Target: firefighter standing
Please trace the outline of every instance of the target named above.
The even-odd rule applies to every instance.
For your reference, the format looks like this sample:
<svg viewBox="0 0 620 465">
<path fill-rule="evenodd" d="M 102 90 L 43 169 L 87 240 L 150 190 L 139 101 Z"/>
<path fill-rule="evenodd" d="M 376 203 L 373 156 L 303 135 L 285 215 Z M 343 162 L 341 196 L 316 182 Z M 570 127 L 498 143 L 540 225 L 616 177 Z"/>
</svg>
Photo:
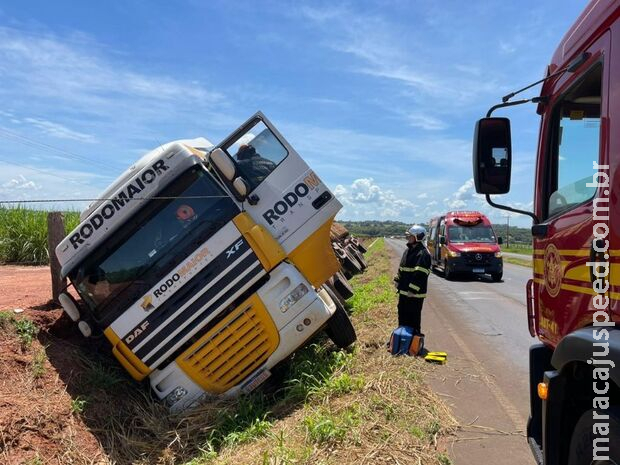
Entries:
<svg viewBox="0 0 620 465">
<path fill-rule="evenodd" d="M 409 326 L 421 334 L 421 313 L 427 290 L 427 283 L 430 272 L 431 262 L 431 257 L 422 241 L 426 234 L 425 228 L 419 225 L 414 225 L 406 232 L 407 240 L 407 247 L 402 257 L 397 275 L 394 279 L 399 293 L 398 312 L 398 326 Z"/>
</svg>

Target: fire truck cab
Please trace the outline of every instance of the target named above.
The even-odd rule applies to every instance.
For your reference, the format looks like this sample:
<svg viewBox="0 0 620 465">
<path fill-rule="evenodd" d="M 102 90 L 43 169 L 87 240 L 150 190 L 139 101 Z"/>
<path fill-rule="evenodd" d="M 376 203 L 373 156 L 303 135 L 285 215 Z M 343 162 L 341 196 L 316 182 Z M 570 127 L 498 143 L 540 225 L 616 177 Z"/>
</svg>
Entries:
<svg viewBox="0 0 620 465">
<path fill-rule="evenodd" d="M 539 97 L 510 101 L 517 92 L 506 96 L 476 124 L 473 157 L 474 178 L 477 192 L 485 195 L 491 205 L 510 211 L 518 210 L 497 203 L 489 196 L 509 192 L 512 155 L 509 119 L 490 116 L 494 111 L 517 104 L 536 103 L 541 122 L 537 154 L 533 212 L 518 211 L 533 217 L 534 275 L 527 285 L 527 321 L 531 335 L 541 341 L 530 348 L 530 397 L 531 411 L 527 429 L 528 440 L 538 463 L 546 465 L 620 463 L 620 331 L 615 327 L 620 318 L 620 202 L 616 186 L 620 186 L 620 0 L 590 2 L 559 44 L 548 66 Z"/>
<path fill-rule="evenodd" d="M 443 216 L 430 219 L 427 246 L 430 253 L 433 267 L 442 271 L 446 280 L 458 273 L 477 274 L 490 274 L 494 282 L 501 281 L 503 272 L 503 263 L 501 251 L 499 247 L 502 242 L 502 237 L 497 238 L 490 222 L 486 216 L 476 211 L 452 211 Z"/>
</svg>

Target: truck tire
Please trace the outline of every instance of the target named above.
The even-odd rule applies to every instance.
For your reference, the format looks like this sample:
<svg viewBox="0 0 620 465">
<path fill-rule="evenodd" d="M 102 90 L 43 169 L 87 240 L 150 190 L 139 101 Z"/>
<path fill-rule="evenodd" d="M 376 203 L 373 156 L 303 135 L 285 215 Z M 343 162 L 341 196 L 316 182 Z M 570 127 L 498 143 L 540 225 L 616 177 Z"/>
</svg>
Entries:
<svg viewBox="0 0 620 465">
<path fill-rule="evenodd" d="M 343 296 L 336 290 L 334 279 L 330 278 L 330 280 L 325 283 L 324 286 L 332 299 L 336 304 L 342 306 L 343 308 L 345 304 L 345 300 Z"/>
<path fill-rule="evenodd" d="M 355 330 L 344 308 L 332 294 L 334 293 L 326 286 L 326 290 L 336 305 L 336 311 L 327 322 L 327 326 L 325 332 L 335 345 L 339 348 L 346 348 L 355 342 L 357 338 Z"/>
<path fill-rule="evenodd" d="M 599 413 L 609 415 L 609 420 L 601 420 L 601 422 L 609 423 L 609 429 L 608 442 L 602 444 L 609 447 L 609 451 L 601 454 L 609 456 L 610 461 L 593 461 L 593 442 L 595 438 L 593 431 L 594 420 L 593 415 L 594 410 L 588 410 L 581 416 L 574 428 L 569 447 L 568 465 L 605 465 L 609 464 L 620 463 L 620 407 L 612 407 L 605 411 L 599 411 Z"/>
<path fill-rule="evenodd" d="M 444 278 L 449 281 L 453 279 L 454 275 L 454 273 L 450 272 L 447 261 L 444 261 L 444 270 L 443 275 L 444 273 Z"/>
<path fill-rule="evenodd" d="M 353 276 L 362 272 L 361 266 L 357 260 L 349 251 L 345 250 L 346 256 L 343 261 L 343 268 Z"/>
<path fill-rule="evenodd" d="M 491 276 L 493 282 L 499 282 L 502 280 L 503 274 L 503 273 L 499 272 L 501 273 L 492 273 Z"/>
<path fill-rule="evenodd" d="M 338 272 L 333 276 L 334 282 L 334 286 L 336 290 L 342 297 L 346 300 L 352 297 L 354 293 L 353 289 L 346 277 L 340 272 Z"/>
<path fill-rule="evenodd" d="M 362 271 L 366 269 L 367 269 L 368 265 L 363 256 L 354 246 L 351 246 L 349 250 L 357 260 L 360 263 Z"/>
</svg>

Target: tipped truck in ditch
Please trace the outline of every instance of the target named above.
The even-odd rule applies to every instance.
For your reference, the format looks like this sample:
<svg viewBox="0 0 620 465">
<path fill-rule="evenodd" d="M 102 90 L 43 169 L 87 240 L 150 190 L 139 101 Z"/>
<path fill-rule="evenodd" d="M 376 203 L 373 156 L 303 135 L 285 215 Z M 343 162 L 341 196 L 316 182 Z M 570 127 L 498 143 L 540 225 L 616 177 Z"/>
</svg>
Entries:
<svg viewBox="0 0 620 465">
<path fill-rule="evenodd" d="M 268 377 L 272 368 L 302 346 L 316 333 L 324 328 L 339 347 L 351 345 L 357 337 L 348 316 L 324 284 L 340 270 L 330 242 L 330 228 L 341 203 L 272 124 L 259 111 L 216 147 L 204 139 L 170 143 L 151 151 L 119 177 L 101 196 L 82 213 L 80 223 L 55 250 L 63 272 L 82 299 L 79 303 L 67 291 L 59 297 L 64 309 L 86 337 L 104 335 L 112 346 L 112 352 L 129 374 L 138 381 L 148 378 L 155 394 L 175 412 L 193 406 L 206 399 L 252 391 Z"/>
</svg>

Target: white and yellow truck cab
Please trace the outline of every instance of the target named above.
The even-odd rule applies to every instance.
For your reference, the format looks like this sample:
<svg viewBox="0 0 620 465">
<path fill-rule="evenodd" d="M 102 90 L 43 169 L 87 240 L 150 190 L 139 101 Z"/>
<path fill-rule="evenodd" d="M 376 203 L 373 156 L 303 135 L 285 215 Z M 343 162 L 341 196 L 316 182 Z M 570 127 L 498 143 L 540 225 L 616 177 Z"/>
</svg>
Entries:
<svg viewBox="0 0 620 465">
<path fill-rule="evenodd" d="M 87 337 L 103 334 L 112 346 L 112 352 L 129 374 L 138 381 L 148 378 L 153 391 L 175 411 L 180 411 L 212 397 L 229 396 L 251 391 L 270 375 L 270 370 L 323 328 L 341 348 L 355 342 L 355 332 L 346 314 L 321 286 L 340 268 L 330 245 L 330 226 L 341 205 L 332 193 L 266 118 L 259 112 L 216 147 L 204 139 L 169 143 L 150 152 L 132 166 L 81 214 L 81 223 L 55 248 L 64 275 L 82 298 L 79 304 L 68 291 L 59 297 L 64 309 Z"/>
</svg>

